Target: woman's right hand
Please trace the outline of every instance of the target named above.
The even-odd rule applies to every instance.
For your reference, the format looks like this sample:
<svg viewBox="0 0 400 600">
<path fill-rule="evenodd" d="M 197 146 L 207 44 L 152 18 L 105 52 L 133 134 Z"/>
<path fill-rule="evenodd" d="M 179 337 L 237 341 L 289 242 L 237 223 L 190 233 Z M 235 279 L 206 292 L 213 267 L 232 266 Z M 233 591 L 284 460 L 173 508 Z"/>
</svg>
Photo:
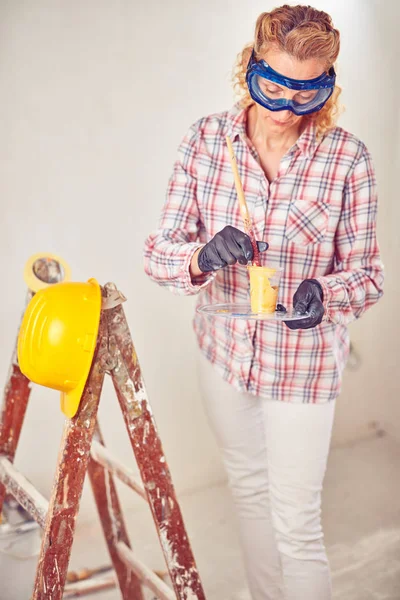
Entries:
<svg viewBox="0 0 400 600">
<path fill-rule="evenodd" d="M 197 265 L 191 265 L 192 274 L 196 277 L 197 268 L 201 272 L 197 274 L 205 273 L 215 271 L 238 262 L 244 266 L 253 259 L 253 249 L 250 238 L 247 234 L 232 226 L 227 226 L 219 232 L 204 246 L 196 253 L 194 257 L 197 261 Z M 266 251 L 269 245 L 265 242 L 257 242 L 258 248 L 260 252 Z"/>
</svg>

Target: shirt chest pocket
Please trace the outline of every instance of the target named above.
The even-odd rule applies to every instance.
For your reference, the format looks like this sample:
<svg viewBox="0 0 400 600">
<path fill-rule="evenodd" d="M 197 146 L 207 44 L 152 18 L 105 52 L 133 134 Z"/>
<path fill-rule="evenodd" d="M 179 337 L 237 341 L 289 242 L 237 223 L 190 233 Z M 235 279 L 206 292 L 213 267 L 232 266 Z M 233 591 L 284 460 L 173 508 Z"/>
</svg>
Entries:
<svg viewBox="0 0 400 600">
<path fill-rule="evenodd" d="M 304 200 L 296 200 L 291 202 L 288 212 L 285 231 L 285 235 L 288 240 L 293 243 L 305 246 L 307 245 L 320 243 L 324 240 L 327 229 L 329 216 L 329 209 L 326 205 L 322 205 L 318 203 Z"/>
</svg>

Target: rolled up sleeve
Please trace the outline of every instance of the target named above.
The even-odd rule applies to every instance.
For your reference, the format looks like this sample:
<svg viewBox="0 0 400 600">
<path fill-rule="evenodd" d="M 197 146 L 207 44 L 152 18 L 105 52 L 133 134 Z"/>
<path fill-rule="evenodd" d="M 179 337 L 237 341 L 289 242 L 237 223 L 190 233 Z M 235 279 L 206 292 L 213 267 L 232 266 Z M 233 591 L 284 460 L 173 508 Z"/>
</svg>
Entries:
<svg viewBox="0 0 400 600">
<path fill-rule="evenodd" d="M 199 133 L 201 121 L 197 121 L 191 128 L 180 144 L 172 175 L 169 180 L 166 197 L 160 220 L 159 228 L 150 234 L 146 240 L 144 250 L 144 268 L 146 273 L 153 281 L 175 293 L 185 295 L 193 295 L 198 293 L 214 279 L 215 273 L 205 274 L 193 281 L 190 274 L 190 263 L 195 252 L 204 244 L 205 240 L 200 240 L 200 233 L 203 229 L 197 199 L 197 182 L 196 159 Z"/>
<path fill-rule="evenodd" d="M 348 177 L 344 190 L 342 212 L 336 233 L 334 267 L 332 274 L 317 278 L 323 289 L 325 313 L 324 319 L 339 324 L 346 325 L 362 316 L 366 310 L 376 303 L 383 293 L 384 272 L 376 236 L 377 202 L 376 180 L 371 158 L 366 148 L 362 146 L 361 151 Z"/>
</svg>

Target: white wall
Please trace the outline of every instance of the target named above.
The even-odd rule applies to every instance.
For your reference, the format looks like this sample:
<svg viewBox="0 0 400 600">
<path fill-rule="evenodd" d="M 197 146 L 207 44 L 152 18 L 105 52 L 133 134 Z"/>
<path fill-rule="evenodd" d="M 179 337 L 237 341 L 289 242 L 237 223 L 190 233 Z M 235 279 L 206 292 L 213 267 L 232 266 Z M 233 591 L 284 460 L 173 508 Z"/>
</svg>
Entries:
<svg viewBox="0 0 400 600">
<path fill-rule="evenodd" d="M 1 201 L 0 250 L 3 291 L 1 295 L 1 381 L 5 381 L 16 330 L 24 300 L 23 266 L 28 256 L 39 251 L 57 252 L 70 263 L 75 280 L 96 276 L 102 284 L 113 279 L 128 298 L 126 311 L 173 476 L 179 491 L 211 483 L 223 477 L 219 456 L 203 415 L 194 370 L 195 343 L 191 328 L 193 299 L 176 297 L 151 284 L 142 271 L 142 244 L 148 232 L 156 226 L 177 145 L 191 123 L 200 116 L 229 107 L 233 100 L 229 77 L 236 54 L 251 38 L 257 14 L 278 4 L 266 0 L 247 3 L 236 0 L 205 0 L 195 3 L 179 0 L 144 2 L 121 0 L 74 0 L 67 2 L 51 0 L 3 0 L 0 6 L 0 93 L 1 97 L 0 194 Z M 393 225 L 395 128 L 398 106 L 396 93 L 387 75 L 396 72 L 395 55 L 398 33 L 395 24 L 396 1 L 385 1 L 385 14 L 380 13 L 383 2 L 360 0 L 316 0 L 314 6 L 329 11 L 343 34 L 339 74 L 347 111 L 340 122 L 366 141 L 375 158 L 381 193 L 380 231 L 386 263 L 394 265 Z M 392 353 L 399 337 L 388 311 L 395 306 L 395 285 L 389 283 L 386 300 L 352 329 L 352 337 L 363 361 L 359 372 L 348 373 L 338 410 L 335 439 L 338 443 L 367 434 L 371 421 L 389 422 L 398 388 Z M 56 393 L 35 388 L 29 409 L 17 462 L 47 495 L 49 490 L 63 421 Z M 132 460 L 115 399 L 107 384 L 100 413 L 106 440 L 123 459 Z M 82 507 L 87 519 L 93 506 L 87 495 Z"/>
<path fill-rule="evenodd" d="M 382 333 L 380 337 L 380 346 L 378 350 L 381 354 L 380 398 L 387 410 L 386 430 L 400 442 L 400 400 L 399 387 L 400 329 L 400 322 L 397 316 L 400 294 L 400 288 L 398 276 L 399 269 L 400 243 L 399 229 L 400 215 L 399 177 L 400 169 L 400 116 L 397 103 L 397 108 L 390 113 L 393 118 L 393 128 L 392 137 L 394 138 L 393 161 L 391 168 L 388 168 L 388 177 L 391 177 L 391 199 L 387 211 L 387 218 L 384 225 L 382 238 L 385 245 L 386 267 L 389 276 L 386 285 L 385 313 Z M 400 83 L 397 79 L 392 86 L 398 98 L 400 93 Z M 400 4 L 397 4 L 397 23 L 400 23 Z"/>
</svg>

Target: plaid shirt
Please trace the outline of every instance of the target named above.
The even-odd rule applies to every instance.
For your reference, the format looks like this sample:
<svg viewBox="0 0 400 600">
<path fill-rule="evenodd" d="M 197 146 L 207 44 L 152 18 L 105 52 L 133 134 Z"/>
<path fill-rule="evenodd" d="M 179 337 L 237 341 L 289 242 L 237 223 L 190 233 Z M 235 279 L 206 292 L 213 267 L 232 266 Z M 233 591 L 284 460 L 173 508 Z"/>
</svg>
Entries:
<svg viewBox="0 0 400 600">
<path fill-rule="evenodd" d="M 269 250 L 261 255 L 262 264 L 270 261 L 284 267 L 279 292 L 279 302 L 291 307 L 294 293 L 303 279 L 314 278 L 321 283 L 324 294 L 325 320 L 314 329 L 291 331 L 283 323 L 209 318 L 196 312 L 194 326 L 201 350 L 225 380 L 242 392 L 284 401 L 301 402 L 325 402 L 336 398 L 340 390 L 342 372 L 349 352 L 348 324 L 361 315 L 382 296 L 383 272 L 376 236 L 377 197 L 374 172 L 369 153 L 364 144 L 343 129 L 336 127 L 321 140 L 316 139 L 315 126 L 311 123 L 281 160 L 277 177 L 269 183 L 259 163 L 256 151 L 246 135 L 246 110 L 235 106 L 232 110 L 202 118 L 192 126 L 180 145 L 158 230 L 149 235 L 145 245 L 145 271 L 156 282 L 174 292 L 188 295 L 199 294 L 199 304 L 249 301 L 249 281 L 246 268 L 238 265 L 229 266 L 192 282 L 189 271 L 191 259 L 196 250 L 227 225 L 243 228 L 225 137 L 231 137 L 257 239 L 269 242 Z"/>
</svg>

